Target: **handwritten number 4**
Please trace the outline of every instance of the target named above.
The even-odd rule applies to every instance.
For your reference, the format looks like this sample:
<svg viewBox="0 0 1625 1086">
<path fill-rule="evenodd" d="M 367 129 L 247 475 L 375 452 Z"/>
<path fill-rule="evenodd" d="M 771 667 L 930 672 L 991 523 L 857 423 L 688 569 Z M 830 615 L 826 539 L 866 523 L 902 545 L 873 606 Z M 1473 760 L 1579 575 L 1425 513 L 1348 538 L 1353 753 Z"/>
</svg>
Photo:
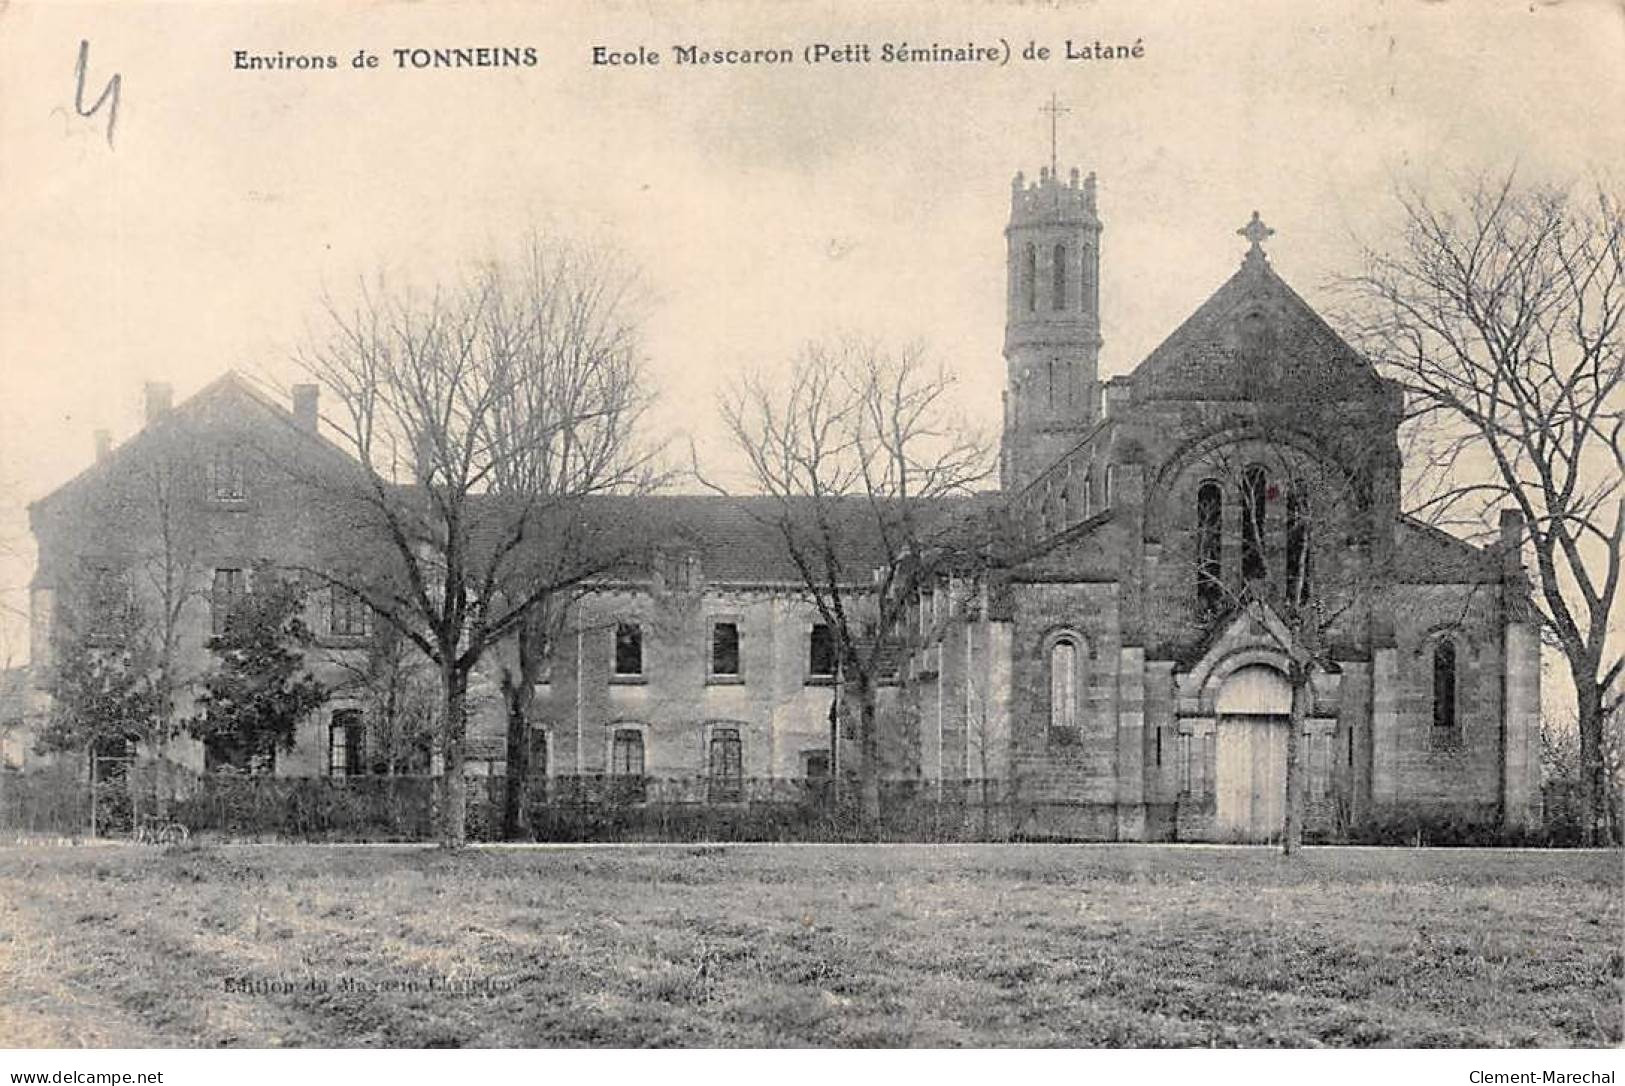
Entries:
<svg viewBox="0 0 1625 1086">
<path fill-rule="evenodd" d="M 89 40 L 81 40 L 76 68 L 75 108 L 80 117 L 89 118 L 95 115 L 105 104 L 109 104 L 107 119 L 106 136 L 108 144 L 112 147 L 120 94 L 121 75 L 115 72 L 95 101 L 87 110 L 84 103 L 86 72 L 88 62 Z"/>
</svg>

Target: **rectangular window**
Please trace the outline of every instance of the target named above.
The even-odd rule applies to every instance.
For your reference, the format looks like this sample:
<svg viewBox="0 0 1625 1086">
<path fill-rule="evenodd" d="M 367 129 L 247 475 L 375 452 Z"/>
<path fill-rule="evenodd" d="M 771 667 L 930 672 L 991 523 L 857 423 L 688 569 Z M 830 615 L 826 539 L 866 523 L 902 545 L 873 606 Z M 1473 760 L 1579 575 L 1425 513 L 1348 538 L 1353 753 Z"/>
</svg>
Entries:
<svg viewBox="0 0 1625 1086">
<path fill-rule="evenodd" d="M 620 728 L 613 733 L 610 770 L 613 798 L 621 802 L 640 803 L 645 800 L 645 779 L 644 742 L 642 732 L 634 728 Z"/>
<path fill-rule="evenodd" d="M 364 730 L 361 711 L 352 709 L 334 711 L 330 728 L 329 767 L 331 776 L 339 778 L 365 774 L 364 753 Z"/>
<path fill-rule="evenodd" d="M 836 674 L 836 660 L 835 643 L 832 630 L 827 624 L 817 623 L 812 626 L 809 644 L 809 655 L 808 672 L 811 677 L 829 678 Z"/>
<path fill-rule="evenodd" d="M 547 732 L 544 728 L 532 727 L 528 736 L 527 769 L 528 776 L 532 778 L 546 778 L 548 770 Z"/>
<path fill-rule="evenodd" d="M 715 622 L 712 628 L 712 639 L 710 672 L 713 676 L 734 678 L 740 676 L 740 642 L 738 625 L 733 622 Z"/>
<path fill-rule="evenodd" d="M 709 793 L 711 802 L 738 802 L 743 796 L 742 743 L 738 729 L 718 727 L 713 729 L 711 736 L 709 766 L 710 772 Z"/>
<path fill-rule="evenodd" d="M 224 634 L 229 616 L 247 592 L 247 572 L 240 568 L 218 568 L 214 571 L 211 595 L 211 630 L 216 635 Z"/>
<path fill-rule="evenodd" d="M 339 637 L 357 637 L 369 635 L 372 629 L 370 608 L 360 596 L 340 586 L 332 586 L 330 602 L 330 634 Z"/>
<path fill-rule="evenodd" d="M 246 498 L 245 474 L 240 450 L 235 446 L 225 446 L 216 450 L 210 466 L 212 497 L 218 501 L 240 501 Z"/>
<path fill-rule="evenodd" d="M 644 672 L 642 635 L 640 626 L 635 623 L 620 623 L 616 625 L 614 648 L 614 675 L 619 676 L 641 676 Z"/>
</svg>

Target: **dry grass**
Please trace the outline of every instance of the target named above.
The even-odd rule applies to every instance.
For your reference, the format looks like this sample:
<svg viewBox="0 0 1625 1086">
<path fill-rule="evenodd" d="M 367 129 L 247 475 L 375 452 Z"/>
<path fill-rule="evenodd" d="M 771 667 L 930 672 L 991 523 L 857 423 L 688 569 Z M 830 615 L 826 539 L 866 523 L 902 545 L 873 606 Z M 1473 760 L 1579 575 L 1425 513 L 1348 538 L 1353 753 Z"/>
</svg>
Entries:
<svg viewBox="0 0 1625 1086">
<path fill-rule="evenodd" d="M 0 1042 L 12 1045 L 710 1046 L 715 1045 L 1215 1045 L 1594 1046 L 1621 1042 L 1620 861 L 1618 854 L 1314 849 L 1290 864 L 1268 850 L 1121 846 L 717 847 L 441 852 L 408 848 L 228 847 L 167 851 L 111 847 L 0 849 Z M 294 990 L 259 994 L 228 991 L 239 983 L 289 982 Z"/>
</svg>

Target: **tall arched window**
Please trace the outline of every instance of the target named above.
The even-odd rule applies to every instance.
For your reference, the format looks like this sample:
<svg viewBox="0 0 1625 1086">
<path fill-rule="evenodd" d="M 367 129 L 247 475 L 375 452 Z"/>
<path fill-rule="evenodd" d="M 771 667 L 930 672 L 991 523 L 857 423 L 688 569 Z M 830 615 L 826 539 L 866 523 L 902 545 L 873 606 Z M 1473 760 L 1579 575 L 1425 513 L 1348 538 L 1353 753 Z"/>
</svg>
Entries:
<svg viewBox="0 0 1625 1086">
<path fill-rule="evenodd" d="M 1029 244 L 1025 246 L 1020 277 L 1021 299 L 1022 308 L 1028 312 L 1036 312 L 1036 280 L 1037 270 L 1035 245 Z"/>
<path fill-rule="evenodd" d="M 1052 308 L 1057 311 L 1067 308 L 1067 250 L 1065 244 L 1056 244 L 1053 253 L 1052 284 Z"/>
<path fill-rule="evenodd" d="M 1093 494 L 1092 490 L 1093 478 L 1092 468 L 1085 470 L 1082 486 L 1082 516 L 1085 520 L 1093 514 Z"/>
<path fill-rule="evenodd" d="M 1200 485 L 1197 495 L 1197 588 L 1200 607 L 1204 613 L 1216 611 L 1220 607 L 1222 594 L 1222 518 L 1223 502 L 1221 485 L 1209 479 Z"/>
<path fill-rule="evenodd" d="M 1077 710 L 1079 646 L 1075 640 L 1063 638 L 1053 643 L 1049 654 L 1050 676 L 1050 727 L 1061 729 L 1074 729 L 1077 725 Z"/>
<path fill-rule="evenodd" d="M 1451 742 L 1456 735 L 1459 721 L 1457 704 L 1458 684 L 1457 650 L 1454 642 L 1448 638 L 1442 638 L 1434 647 L 1432 664 L 1433 680 L 1433 731 L 1436 742 Z"/>
<path fill-rule="evenodd" d="M 1300 479 L 1293 481 L 1287 497 L 1286 526 L 1286 590 L 1289 601 L 1300 605 L 1310 598 L 1312 569 L 1310 496 L 1304 481 Z"/>
<path fill-rule="evenodd" d="M 1245 470 L 1243 478 L 1242 529 L 1242 575 L 1245 580 L 1263 579 L 1266 575 L 1264 556 L 1267 504 L 1267 478 L 1264 469 L 1258 465 L 1251 465 Z"/>
</svg>

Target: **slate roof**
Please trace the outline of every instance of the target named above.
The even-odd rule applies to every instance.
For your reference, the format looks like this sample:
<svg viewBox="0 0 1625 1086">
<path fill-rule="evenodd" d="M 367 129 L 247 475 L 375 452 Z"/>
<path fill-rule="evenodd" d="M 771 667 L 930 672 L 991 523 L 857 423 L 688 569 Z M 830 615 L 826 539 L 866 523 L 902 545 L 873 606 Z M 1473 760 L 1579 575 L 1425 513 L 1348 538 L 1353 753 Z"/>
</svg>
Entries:
<svg viewBox="0 0 1625 1086">
<path fill-rule="evenodd" d="M 732 496 L 713 494 L 600 495 L 583 502 L 582 513 L 589 539 L 595 538 L 642 563 L 662 553 L 697 555 L 705 581 L 733 583 L 800 582 L 801 575 L 790 556 L 778 522 L 783 510 L 777 500 L 766 496 Z M 876 531 L 876 520 L 863 499 L 849 498 L 828 503 L 832 530 L 848 578 L 867 582 L 871 570 L 885 562 L 885 549 Z M 811 516 L 810 502 L 799 515 Z"/>
<path fill-rule="evenodd" d="M 623 575 L 633 580 L 648 575 L 650 560 L 663 552 L 696 554 L 704 581 L 728 583 L 799 583 L 801 579 L 777 523 L 783 509 L 773 497 L 663 493 L 651 495 L 595 495 L 580 500 L 576 512 L 580 520 L 575 526 L 585 545 L 616 556 Z M 274 427 L 279 434 L 296 434 L 339 466 L 356 464 L 350 453 L 319 434 L 313 435 L 299 426 L 292 413 L 236 371 L 229 371 L 171 409 L 164 423 L 201 420 L 223 405 L 246 405 L 249 424 Z M 827 512 L 846 578 L 867 584 L 874 569 L 884 563 L 886 550 L 878 534 L 876 518 L 866 498 L 852 497 L 827 502 Z M 32 505 L 41 510 L 114 471 L 130 457 L 164 439 L 167 424 L 148 425 L 114 449 L 108 459 L 95 463 Z M 954 499 L 935 503 L 944 516 L 957 516 L 976 499 Z M 475 535 L 499 533 L 506 518 L 489 515 Z M 488 513 L 500 498 L 487 496 L 476 499 L 475 514 Z M 792 507 L 799 522 L 811 522 L 811 501 Z"/>
</svg>

